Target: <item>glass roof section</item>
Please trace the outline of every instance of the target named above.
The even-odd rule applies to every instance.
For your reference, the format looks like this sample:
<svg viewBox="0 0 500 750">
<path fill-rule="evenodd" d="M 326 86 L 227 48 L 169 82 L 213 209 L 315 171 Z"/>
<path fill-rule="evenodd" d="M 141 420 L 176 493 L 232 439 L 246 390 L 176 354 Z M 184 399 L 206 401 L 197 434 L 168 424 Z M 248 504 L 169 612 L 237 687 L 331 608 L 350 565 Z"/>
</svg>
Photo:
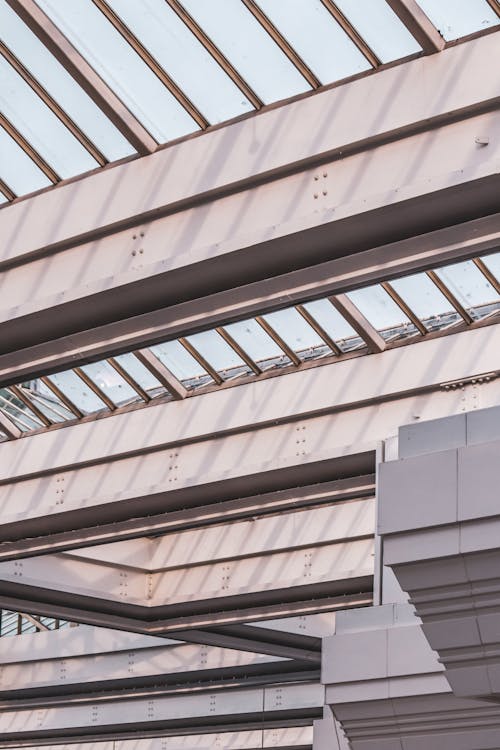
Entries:
<svg viewBox="0 0 500 750">
<path fill-rule="evenodd" d="M 226 325 L 224 328 L 237 343 L 241 347 L 245 350 L 250 357 L 262 371 L 271 366 L 289 365 L 291 361 L 285 352 L 279 345 L 269 334 L 259 321 L 255 319 L 249 319 Z"/>
<path fill-rule="evenodd" d="M 423 53 L 417 41 L 385 0 L 153 0 L 34 0 L 46 16 L 44 28 L 62 34 L 74 48 L 71 54 L 80 55 L 131 113 L 159 145 L 281 101 L 413 55 Z M 0 205 L 101 166 L 137 153 L 119 130 L 119 117 L 110 120 L 81 86 L 81 77 L 70 73 L 38 37 L 44 34 L 32 23 L 31 30 L 5 0 L 0 0 Z M 492 0 L 420 0 L 420 5 L 448 42 L 500 24 L 500 12 Z"/>
<path fill-rule="evenodd" d="M 368 61 L 320 0 L 289 0 L 285 3 L 280 0 L 260 0 L 260 6 L 272 22 L 294 48 L 320 81 L 327 82 L 338 80 L 372 68 Z"/>
<path fill-rule="evenodd" d="M 460 316 L 449 301 L 427 274 L 422 273 L 394 280 L 390 282 L 396 293 L 400 295 L 424 324 L 427 331 L 443 328 L 459 320 Z"/>
<path fill-rule="evenodd" d="M 151 350 L 161 363 L 167 367 L 180 382 L 188 384 L 191 388 L 197 385 L 203 385 L 214 380 L 203 366 L 186 348 L 181 341 L 170 341 L 151 347 Z"/>
<path fill-rule="evenodd" d="M 311 88 L 305 79 L 270 36 L 264 28 L 241 0 L 213 0 L 209 3 L 204 0 L 184 0 L 183 5 L 195 20 L 245 79 L 265 104 L 304 92 Z"/>
<path fill-rule="evenodd" d="M 3 84 L 0 88 L 0 108 L 3 114 L 15 128 L 31 145 L 60 178 L 70 177 L 74 174 L 94 169 L 99 164 L 36 94 L 33 90 L 4 58 L 0 55 L 0 79 Z"/>
<path fill-rule="evenodd" d="M 289 308 L 272 313 L 263 316 L 266 321 L 279 336 L 284 343 L 299 357 L 299 360 L 304 360 L 333 352 L 331 348 L 319 334 L 299 312 L 296 308 Z"/>
<path fill-rule="evenodd" d="M 48 381 L 56 386 L 64 397 L 66 397 L 83 415 L 92 413 L 103 409 L 107 406 L 100 396 L 88 385 L 88 381 L 81 377 L 79 369 L 74 371 L 70 370 L 49 376 Z"/>
<path fill-rule="evenodd" d="M 375 285 L 351 292 L 347 294 L 369 323 L 387 340 L 413 335 L 418 332 L 403 309 L 397 304 L 385 288 L 381 285 Z"/>
<path fill-rule="evenodd" d="M 108 4 L 149 51 L 156 60 L 184 91 L 209 122 L 218 123 L 252 110 L 252 104 L 180 18 L 164 0 L 143 0 L 139 3 L 132 3 L 128 0 L 109 0 Z"/>
<path fill-rule="evenodd" d="M 336 4 L 374 51 L 382 63 L 386 63 L 415 54 L 421 51 L 421 47 L 392 10 L 384 0 L 337 0 Z"/>
<path fill-rule="evenodd" d="M 102 153 L 106 161 L 114 161 L 135 153 L 131 146 L 65 69 L 21 20 L 5 1 L 0 1 L 0 41 L 5 46 L 0 48 L 1 53 L 10 57 L 14 56 L 25 69 L 29 77 L 37 81 L 62 109 Z"/>
<path fill-rule="evenodd" d="M 483 257 L 479 259 L 476 259 L 476 263 L 480 262 L 484 273 L 484 266 L 491 272 L 495 278 L 500 278 L 500 252 L 492 255 Z"/>
<path fill-rule="evenodd" d="M 419 340 L 429 335 L 450 332 L 480 323 L 487 318 L 498 323 L 500 311 L 500 251 L 490 255 L 457 263 L 350 291 L 346 294 L 306 302 L 169 341 L 135 352 L 131 352 L 0 389 L 0 411 L 3 418 L 0 439 L 13 438 L 25 433 L 98 413 L 111 413 L 117 409 L 161 399 L 177 399 L 218 387 L 229 381 L 242 383 L 256 377 L 290 371 L 324 361 L 331 362 Z M 342 313 L 344 297 L 353 303 L 357 312 L 356 331 Z M 382 344 L 373 348 L 378 339 Z"/>
<path fill-rule="evenodd" d="M 472 317 L 476 319 L 484 316 L 484 310 L 498 303 L 500 297 L 488 280 L 475 264 L 471 260 L 461 263 L 453 264 L 437 271 L 437 275 L 445 284 L 460 304 Z"/>
<path fill-rule="evenodd" d="M 197 125 L 191 117 L 155 74 L 107 19 L 92 0 L 73 0 L 69 3 L 65 0 L 36 0 L 38 4 L 56 24 L 69 40 L 83 55 L 100 75 L 144 125 L 158 143 L 169 141 L 197 130 Z"/>
<path fill-rule="evenodd" d="M 0 179 L 17 195 L 29 193 L 50 185 L 51 181 L 7 131 L 0 124 Z"/>
<path fill-rule="evenodd" d="M 418 0 L 418 3 L 447 42 L 500 24 L 500 19 L 487 0 Z"/>
</svg>

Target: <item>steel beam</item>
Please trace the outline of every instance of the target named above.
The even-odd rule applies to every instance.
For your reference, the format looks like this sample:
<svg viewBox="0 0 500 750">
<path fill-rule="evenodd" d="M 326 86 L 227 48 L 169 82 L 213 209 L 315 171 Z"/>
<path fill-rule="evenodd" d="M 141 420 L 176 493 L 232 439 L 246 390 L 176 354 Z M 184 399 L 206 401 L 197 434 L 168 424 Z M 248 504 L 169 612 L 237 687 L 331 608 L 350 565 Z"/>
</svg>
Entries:
<svg viewBox="0 0 500 750">
<path fill-rule="evenodd" d="M 67 657 L 64 647 L 59 648 L 58 658 L 45 659 L 42 653 L 34 659 L 33 651 L 29 660 L 5 664 L 2 657 L 2 676 L 0 682 L 0 700 L 5 701 L 15 697 L 35 697 L 39 695 L 57 695 L 60 691 L 74 694 L 95 691 L 100 687 L 107 690 L 116 689 L 121 685 L 126 688 L 151 685 L 162 682 L 166 688 L 185 681 L 209 681 L 230 673 L 236 676 L 244 669 L 253 674 L 270 674 L 273 670 L 288 669 L 286 661 L 263 655 L 192 644 L 179 644 L 174 646 L 159 646 L 121 651 Z M 75 639 L 82 637 L 77 628 L 72 628 Z M 64 680 L 60 680 L 62 662 L 64 667 Z M 36 644 L 30 639 L 29 646 L 36 648 Z"/>
<path fill-rule="evenodd" d="M 27 587 L 23 592 L 17 587 L 17 595 L 0 595 L 0 607 L 14 611 L 30 609 L 37 614 L 86 624 L 101 628 L 109 628 L 147 636 L 166 637 L 181 641 L 270 655 L 276 657 L 318 663 L 319 657 L 317 650 L 306 649 L 277 642 L 274 637 L 270 640 L 242 636 L 241 630 L 246 624 L 282 618 L 309 616 L 372 605 L 373 601 L 373 576 L 369 575 L 307 589 L 298 593 L 310 598 L 299 599 L 287 603 L 277 600 L 273 604 L 258 605 L 242 610 L 239 601 L 235 610 L 211 611 L 203 614 L 150 621 L 128 616 L 126 607 L 117 608 L 113 613 L 100 611 L 103 602 L 90 598 L 74 597 L 74 603 L 59 604 L 55 601 L 59 595 L 44 591 L 42 597 L 35 587 Z M 232 635 L 233 626 L 238 626 L 238 635 Z M 21 598 L 22 593 L 30 599 Z M 33 600 L 38 594 L 38 601 Z"/>
<path fill-rule="evenodd" d="M 27 25 L 73 77 L 122 134 L 140 154 L 147 154 L 153 152 L 157 147 L 157 143 L 143 126 L 96 72 L 80 53 L 73 47 L 59 30 L 40 9 L 33 0 L 6 0 L 9 4 Z"/>
<path fill-rule="evenodd" d="M 10 740 L 28 740 L 49 739 L 53 741 L 54 735 L 69 737 L 79 734 L 91 737 L 103 733 L 112 737 L 126 731 L 136 731 L 138 737 L 149 729 L 190 729 L 205 722 L 220 727 L 226 724 L 226 732 L 235 725 L 257 721 L 265 726 L 266 720 L 288 719 L 292 716 L 297 720 L 319 718 L 322 714 L 324 695 L 324 686 L 318 684 L 300 685 L 278 685 L 269 687 L 204 693 L 170 697 L 159 697 L 152 700 L 145 699 L 114 701 L 100 705 L 78 705 L 53 707 L 42 712 L 29 710 L 19 711 L 5 711 L 0 714 L 1 745 Z"/>
<path fill-rule="evenodd" d="M 485 69 L 493 69 L 499 54 L 496 35 L 488 35 L 448 49 L 439 55 L 415 60 L 348 83 L 224 127 L 157 152 L 152 158 L 114 167 L 44 194 L 3 209 L 0 224 L 2 235 L 8 239 L 2 249 L 3 262 L 75 241 L 134 222 L 141 223 L 147 216 L 170 210 L 251 184 L 306 165 L 405 135 L 459 117 L 491 109 L 499 100 L 495 77 L 483 74 Z M 366 110 L 367 101 L 374 104 L 369 117 L 359 117 L 357 112 Z M 28 0 L 10 0 L 20 9 L 35 4 Z M 214 155 L 231 152 L 231 158 L 222 164 Z M 310 139 L 308 124 L 316 123 L 316 138 Z M 186 169 L 186 164 L 205 165 L 203 171 Z M 19 221 L 27 212 L 30 216 L 30 222 Z"/>
<path fill-rule="evenodd" d="M 145 225 L 141 232 L 129 229 L 11 268 L 1 276 L 3 308 L 0 326 L 3 356 L 0 365 L 5 374 L 6 363 L 20 375 L 28 360 L 40 360 L 50 354 L 49 366 L 89 355 L 88 346 L 93 343 L 91 354 L 124 352 L 129 344 L 138 348 L 171 335 L 169 320 L 191 320 L 196 313 L 198 330 L 211 324 L 199 316 L 199 298 L 208 297 L 213 310 L 214 301 L 231 304 L 233 316 L 244 317 L 245 307 L 238 312 L 227 291 L 236 287 L 252 285 L 254 297 L 268 296 L 269 278 L 355 255 L 360 252 L 497 211 L 495 183 L 499 178 L 500 148 L 492 135 L 489 147 L 481 149 L 474 140 L 478 132 L 500 132 L 500 114 L 491 114 L 448 125 L 373 150 L 327 163 L 325 172 L 311 169 L 184 211 L 180 211 Z M 408 151 L 423 153 L 408 177 Z M 321 199 L 315 197 L 315 177 L 322 180 Z M 463 154 L 467 154 L 467 169 L 463 168 Z M 242 216 L 233 228 L 234 215 Z M 284 306 L 284 296 L 274 305 Z M 7 352 L 24 351 L 12 357 Z M 166 298 L 173 310 L 165 309 Z"/>
<path fill-rule="evenodd" d="M 264 380 L 251 381 L 236 388 L 219 390 L 194 398 L 162 404 L 7 442 L 2 445 L 4 460 L 0 469 L 0 482 L 39 476 L 32 484 L 18 484 L 15 492 L 7 486 L 2 487 L 2 509 L 4 520 L 14 512 L 24 513 L 33 505 L 33 492 L 37 492 L 38 502 L 55 503 L 56 473 L 67 469 L 95 465 L 83 486 L 79 482 L 80 475 L 67 475 L 62 501 L 94 502 L 92 498 L 98 491 L 112 503 L 113 495 L 124 482 L 134 482 L 153 493 L 151 470 L 163 467 L 163 485 L 175 490 L 200 470 L 207 484 L 212 478 L 230 478 L 242 456 L 256 464 L 271 466 L 271 458 L 279 455 L 281 466 L 297 464 L 297 460 L 307 463 L 312 457 L 312 447 L 295 441 L 305 439 L 298 432 L 300 421 L 319 414 L 330 414 L 440 388 L 441 383 L 499 371 L 500 327 L 493 325 L 433 339 L 429 338 L 411 346 L 395 348 L 381 353 Z M 323 455 L 334 456 L 334 446 L 352 443 L 354 434 L 351 427 L 346 433 L 327 431 L 328 449 Z M 202 442 L 228 435 L 224 452 L 214 443 Z M 210 472 L 210 453 L 218 450 L 217 472 Z M 161 448 L 165 453 L 153 455 L 147 462 L 146 455 Z M 254 430 L 262 430 L 258 441 L 251 437 Z M 322 451 L 318 442 L 315 457 L 319 460 Z M 116 459 L 131 458 L 130 464 L 120 463 Z M 276 441 L 279 433 L 282 444 L 279 450 Z M 113 463 L 103 464 L 106 459 L 113 459 Z M 54 505 L 54 512 L 64 509 Z M 237 438 L 228 434 L 241 433 Z M 154 481 L 161 481 L 157 473 Z M 266 425 L 277 425 L 266 430 Z"/>
<path fill-rule="evenodd" d="M 40 536 L 30 536 L 0 543 L 0 560 L 10 560 L 56 552 L 86 548 L 90 546 L 108 544 L 103 550 L 109 549 L 109 543 L 140 537 L 179 532 L 191 528 L 204 527 L 229 521 L 276 513 L 310 506 L 319 507 L 326 503 L 334 503 L 375 496 L 374 475 L 365 475 L 327 482 L 309 487 L 295 487 L 289 490 L 267 493 L 260 492 L 257 496 L 249 496 L 176 510 L 172 509 L 165 512 L 120 522 L 102 523 L 97 526 L 92 525 L 76 529 L 75 517 L 68 520 L 68 531 L 53 532 Z"/>
<path fill-rule="evenodd" d="M 239 608 L 242 613 L 238 621 L 244 621 L 243 610 L 251 610 L 266 604 L 287 603 L 357 591 L 355 580 L 350 588 L 349 579 L 368 578 L 373 575 L 373 539 L 365 538 L 299 548 L 295 547 L 285 551 L 239 558 L 228 558 L 220 562 L 207 561 L 192 567 L 185 565 L 178 568 L 149 574 L 121 566 L 78 560 L 66 560 L 61 556 L 26 559 L 21 563 L 5 562 L 0 564 L 0 591 L 3 596 L 33 597 L 34 603 L 30 611 L 37 613 L 37 601 L 72 606 L 86 601 L 90 610 L 133 617 L 140 620 L 173 618 L 177 629 L 185 627 L 184 621 L 196 624 L 197 615 Z"/>
<path fill-rule="evenodd" d="M 284 512 L 283 507 L 278 515 L 262 516 L 257 508 L 249 520 L 227 523 L 221 519 L 217 525 L 178 531 L 155 538 L 145 538 L 85 548 L 65 555 L 63 559 L 70 559 L 108 563 L 153 573 L 198 565 L 208 560 L 213 562 L 259 554 L 283 551 L 291 548 L 372 535 L 375 527 L 374 506 L 372 498 L 339 502 L 332 493 L 329 504 L 292 512 Z"/>
<path fill-rule="evenodd" d="M 464 223 L 326 262 L 307 269 L 293 272 L 193 301 L 183 303 L 107 325 L 21 351 L 0 355 L 0 381 L 6 384 L 24 379 L 30 379 L 50 370 L 84 362 L 110 352 L 130 350 L 145 343 L 152 343 L 232 321 L 282 307 L 284 299 L 289 304 L 300 302 L 308 298 L 343 293 L 361 285 L 367 285 L 421 270 L 436 267 L 451 260 L 460 260 L 491 251 L 500 244 L 500 213 Z M 158 367 L 158 360 L 145 350 L 138 353 L 166 387 L 180 399 L 187 395 L 186 389 L 165 369 Z"/>
<path fill-rule="evenodd" d="M 288 750 L 295 747 L 299 750 L 311 750 L 313 743 L 313 727 L 309 721 L 308 725 L 267 728 L 241 729 L 231 732 L 222 727 L 207 728 L 207 734 L 200 734 L 198 730 L 193 730 L 184 735 L 171 733 L 167 734 L 149 732 L 147 736 L 142 738 L 109 740 L 100 739 L 97 746 L 93 741 L 73 743 L 67 750 L 166 750 L 191 750 L 195 747 L 199 750 L 213 750 L 215 742 L 227 750 L 249 750 L 277 748 Z M 61 750 L 61 744 L 53 744 L 51 740 L 38 739 L 35 746 L 31 741 L 21 741 L 15 746 L 36 750 L 42 746 L 46 750 Z M 8 747 L 12 744 L 0 742 L 0 747 Z"/>
</svg>

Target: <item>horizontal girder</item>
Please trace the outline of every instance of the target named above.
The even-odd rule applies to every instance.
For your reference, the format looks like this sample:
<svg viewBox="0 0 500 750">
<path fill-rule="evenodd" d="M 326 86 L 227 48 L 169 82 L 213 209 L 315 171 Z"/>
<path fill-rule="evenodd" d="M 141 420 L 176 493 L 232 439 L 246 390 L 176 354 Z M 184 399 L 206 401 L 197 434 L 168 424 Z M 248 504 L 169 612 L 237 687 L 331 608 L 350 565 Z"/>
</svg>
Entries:
<svg viewBox="0 0 500 750">
<path fill-rule="evenodd" d="M 141 236 L 128 229 L 8 270 L 0 277 L 3 310 L 0 314 L 2 340 L 0 368 L 25 367 L 30 360 L 47 361 L 49 368 L 60 366 L 63 352 L 69 361 L 67 350 L 81 350 L 78 359 L 98 351 L 97 344 L 109 353 L 140 346 L 172 335 L 170 321 L 184 321 L 185 333 L 194 330 L 200 303 L 213 313 L 214 303 L 223 308 L 227 290 L 245 286 L 239 294 L 249 306 L 251 291 L 255 299 L 269 294 L 269 279 L 379 248 L 378 259 L 386 262 L 382 246 L 496 212 L 499 207 L 494 199 L 498 179 L 500 115 L 496 111 L 447 126 L 325 165 L 320 206 L 315 198 L 315 169 L 292 175 L 185 212 L 176 213 L 145 225 Z M 491 143 L 485 148 L 474 142 L 478 132 L 490 132 Z M 408 153 L 425 153 L 408 176 Z M 319 294 L 314 290 L 302 296 L 302 300 Z M 236 315 L 228 310 L 224 323 Z M 197 322 L 198 328 L 207 326 L 208 320 Z M 327 278 L 337 271 L 334 263 Z M 20 348 L 24 353 L 7 356 Z M 469 164 L 463 170 L 464 153 Z M 284 297 L 274 306 L 289 302 Z M 244 307 L 235 314 L 242 318 Z M 170 305 L 165 314 L 165 299 Z"/>
<path fill-rule="evenodd" d="M 94 478 L 85 482 L 87 503 L 96 504 L 92 497 L 98 491 L 112 502 L 114 493 L 123 488 L 108 478 L 114 471 L 120 473 L 127 467 L 116 460 L 141 455 L 129 476 L 131 481 L 139 481 L 134 473 L 144 467 L 141 482 L 151 495 L 161 475 L 152 481 L 144 456 L 151 454 L 151 465 L 155 465 L 154 451 L 163 448 L 164 452 L 159 461 L 163 468 L 163 490 L 173 491 L 187 484 L 198 484 L 202 472 L 205 483 L 234 476 L 236 458 L 240 462 L 268 463 L 268 468 L 279 468 L 270 461 L 280 453 L 281 467 L 285 458 L 296 464 L 297 452 L 303 463 L 311 460 L 311 444 L 301 435 L 302 421 L 318 414 L 330 414 L 440 388 L 442 383 L 499 371 L 500 326 L 491 325 L 356 359 L 347 360 L 328 366 L 304 370 L 277 378 L 251 382 L 234 389 L 225 389 L 182 401 L 166 403 L 31 436 L 1 445 L 4 459 L 0 468 L 0 483 L 40 476 L 36 483 L 17 486 L 15 504 L 9 487 L 2 487 L 2 509 L 4 520 L 16 520 L 12 514 L 29 514 L 34 492 L 38 493 L 38 503 L 54 504 L 54 512 L 69 506 L 70 496 L 78 498 L 79 483 L 73 486 L 56 486 L 56 473 L 92 465 Z M 338 456 L 331 448 L 352 444 L 356 434 L 354 420 L 346 415 L 345 419 L 354 424 L 348 432 L 329 430 L 324 436 L 323 458 Z M 211 440 L 228 435 L 223 452 L 219 443 L 216 468 L 209 456 L 216 446 Z M 134 497 L 128 489 L 121 499 Z M 321 451 L 318 443 L 315 458 L 320 459 Z M 52 475 L 51 480 L 41 478 L 41 474 Z M 259 442 L 255 438 L 255 430 L 260 430 Z M 104 463 L 106 470 L 96 468 Z"/>
<path fill-rule="evenodd" d="M 483 75 L 486 68 L 490 69 L 499 54 L 496 35 L 489 35 L 448 49 L 439 55 L 414 60 L 404 64 L 268 111 L 256 117 L 232 124 L 159 151 L 151 156 L 97 173 L 2 209 L 0 224 L 2 234 L 7 240 L 2 249 L 2 262 L 80 240 L 90 234 L 103 233 L 122 224 L 138 223 L 146 216 L 178 208 L 188 203 L 236 189 L 305 164 L 393 138 L 451 118 L 489 109 L 499 101 L 495 76 Z M 315 123 L 315 138 L 310 137 L 310 122 Z M 220 154 L 230 154 L 231 158 L 220 162 Z M 186 164 L 201 165 L 195 169 L 186 168 Z"/>
</svg>

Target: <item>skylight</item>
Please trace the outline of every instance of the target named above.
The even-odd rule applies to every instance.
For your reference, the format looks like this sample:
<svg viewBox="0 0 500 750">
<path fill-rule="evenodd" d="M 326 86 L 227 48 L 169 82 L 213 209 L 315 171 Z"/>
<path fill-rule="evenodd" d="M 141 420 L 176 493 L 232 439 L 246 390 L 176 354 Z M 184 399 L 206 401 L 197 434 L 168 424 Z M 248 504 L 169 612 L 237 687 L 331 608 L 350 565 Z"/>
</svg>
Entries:
<svg viewBox="0 0 500 750">
<path fill-rule="evenodd" d="M 126 157 L 138 155 L 126 138 L 130 138 L 141 152 L 214 125 L 338 81 L 424 52 L 406 25 L 385 0 L 177 0 L 39 0 L 21 5 L 15 0 L 0 0 L 0 70 L 4 84 L 0 89 L 0 204 Z M 422 9 L 448 42 L 492 28 L 500 23 L 498 4 L 489 0 L 419 0 Z M 135 124 L 131 131 L 117 114 L 117 108 L 124 104 Z M 92 76 L 100 76 L 91 80 L 82 70 L 86 65 Z M 143 135 L 136 139 L 137 127 Z"/>
<path fill-rule="evenodd" d="M 180 398 L 231 382 L 240 383 L 271 373 L 289 372 L 299 367 L 382 350 L 386 347 L 413 342 L 440 331 L 453 332 L 460 326 L 472 326 L 487 319 L 497 320 L 500 309 L 500 251 L 490 255 L 457 263 L 354 290 L 348 293 L 302 303 L 272 312 L 264 312 L 254 318 L 235 322 L 154 345 L 147 349 L 127 353 L 19 384 L 0 389 L 0 440 L 97 413 L 109 413 L 132 404 L 144 404 L 159 398 Z"/>
</svg>

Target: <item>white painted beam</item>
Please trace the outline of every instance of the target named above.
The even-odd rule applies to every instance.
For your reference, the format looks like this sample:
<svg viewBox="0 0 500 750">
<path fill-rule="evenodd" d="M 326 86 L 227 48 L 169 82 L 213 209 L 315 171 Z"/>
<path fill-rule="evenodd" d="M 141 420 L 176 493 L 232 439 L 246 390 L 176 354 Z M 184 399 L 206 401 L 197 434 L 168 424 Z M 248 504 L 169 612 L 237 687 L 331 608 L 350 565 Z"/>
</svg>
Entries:
<svg viewBox="0 0 500 750">
<path fill-rule="evenodd" d="M 62 647 L 58 658 L 44 658 L 43 653 L 36 659 L 26 651 L 25 660 L 6 664 L 2 660 L 2 669 L 0 675 L 0 692 L 7 691 L 12 694 L 17 691 L 33 690 L 43 688 L 64 688 L 68 693 L 74 691 L 75 687 L 86 684 L 88 691 L 97 689 L 94 683 L 113 682 L 139 680 L 156 677 L 159 681 L 166 682 L 168 678 L 171 684 L 185 679 L 185 673 L 193 673 L 191 680 L 202 679 L 214 679 L 210 675 L 216 670 L 225 670 L 262 665 L 263 668 L 280 660 L 276 657 L 194 644 L 178 644 L 174 646 L 162 646 L 101 653 L 97 656 L 93 653 L 77 656 L 69 656 Z M 81 634 L 75 632 L 73 641 Z M 33 638 L 25 646 L 33 645 Z"/>
<path fill-rule="evenodd" d="M 315 186 L 318 169 L 305 170 L 206 204 L 160 218 L 134 230 L 127 229 L 6 270 L 0 276 L 2 354 L 0 358 L 0 378 L 24 376 L 37 370 L 106 352 L 141 347 L 146 343 L 209 325 L 209 312 L 215 324 L 256 310 L 255 298 L 264 297 L 263 308 L 271 304 L 266 299 L 279 283 L 267 279 L 291 272 L 292 267 L 329 263 L 329 268 L 316 269 L 317 288 L 310 279 L 299 277 L 298 284 L 308 286 L 313 297 L 322 288 L 341 287 L 347 259 L 364 250 L 422 233 L 494 210 L 494 186 L 485 187 L 484 181 L 500 179 L 500 118 L 498 111 L 455 123 L 324 164 L 320 173 L 321 189 Z M 386 267 L 391 250 L 381 246 L 376 253 L 379 279 Z M 242 299 L 228 298 L 227 289 L 252 284 Z M 489 132 L 491 145 L 484 149 L 475 142 L 478 132 Z M 285 286 L 272 302 L 282 306 L 290 289 Z M 409 169 L 413 152 L 421 155 Z M 357 280 L 344 276 L 344 286 Z"/>
<path fill-rule="evenodd" d="M 310 460 L 311 447 L 306 441 L 303 457 L 297 444 L 297 425 L 291 422 L 323 413 L 339 412 L 364 404 L 377 403 L 439 387 L 443 383 L 500 369 L 500 326 L 492 325 L 428 340 L 365 357 L 353 359 L 209 393 L 198 397 L 158 405 L 31 436 L 2 445 L 3 460 L 0 470 L 2 513 L 10 516 L 17 502 L 19 510 L 28 508 L 42 502 L 61 511 L 55 489 L 64 489 L 60 502 L 65 507 L 73 499 L 86 497 L 89 503 L 97 493 L 113 501 L 113 493 L 129 482 L 135 482 L 150 494 L 156 481 L 173 490 L 181 486 L 187 476 L 203 471 L 207 481 L 229 477 L 239 462 L 273 465 L 271 461 L 297 463 L 297 450 L 300 462 Z M 344 431 L 330 429 L 324 436 L 325 454 L 333 456 L 332 448 L 360 442 L 360 433 L 352 432 L 359 427 L 349 411 L 342 419 L 343 424 L 353 424 Z M 218 448 L 216 472 L 210 471 L 215 444 L 195 445 L 200 439 L 213 438 L 231 432 L 242 432 L 227 439 L 223 453 Z M 85 468 L 80 475 L 65 475 L 63 488 L 56 486 L 56 473 L 82 465 L 97 464 L 81 486 Z M 164 454 L 156 453 L 164 474 L 150 473 L 146 454 L 165 445 Z M 4 482 L 51 472 L 50 476 L 25 485 L 26 496 L 21 485 L 10 487 Z M 105 459 L 120 459 L 136 452 L 139 444 L 142 455 L 128 463 L 104 464 L 100 470 L 97 465 Z M 247 429 L 254 430 L 264 428 L 257 441 Z M 370 441 L 374 433 L 367 427 L 363 441 Z M 282 442 L 287 437 L 283 446 L 275 440 L 279 429 Z M 321 454 L 318 443 L 314 448 L 318 460 Z M 265 429 L 271 423 L 285 426 Z"/>
<path fill-rule="evenodd" d="M 278 514 L 270 517 L 259 517 L 256 513 L 252 520 L 189 530 L 152 539 L 145 538 L 87 548 L 64 554 L 64 559 L 80 559 L 136 568 L 146 571 L 157 572 L 195 566 L 210 560 L 214 562 L 273 552 L 281 552 L 295 547 L 341 541 L 356 537 L 370 536 L 375 532 L 375 504 L 371 498 L 354 501 L 335 503 L 322 507 Z"/>
<path fill-rule="evenodd" d="M 189 726 L 195 718 L 201 724 L 203 718 L 210 718 L 212 725 L 217 718 L 223 718 L 228 731 L 231 723 L 238 723 L 238 719 L 264 721 L 268 713 L 279 716 L 281 712 L 296 711 L 298 717 L 305 714 L 313 717 L 316 709 L 321 712 L 324 702 L 324 686 L 317 684 L 302 684 L 238 690 L 210 692 L 173 697 L 159 697 L 152 700 L 139 699 L 135 700 L 111 701 L 97 706 L 92 704 L 63 706 L 37 711 L 5 711 L 0 714 L 0 747 L 11 739 L 22 740 L 24 735 L 46 736 L 56 731 L 65 736 L 101 731 L 113 732 L 114 735 L 140 727 L 143 733 L 149 726 L 159 729 L 174 721 Z"/>
<path fill-rule="evenodd" d="M 84 657 L 93 658 L 97 663 L 103 654 L 132 652 L 139 654 L 143 649 L 161 647 L 165 649 L 180 644 L 176 640 L 133 633 L 118 630 L 95 628 L 90 625 L 72 625 L 43 633 L 24 633 L 22 638 L 0 638 L 0 663 L 5 666 L 30 661 L 42 662 L 66 658 L 70 659 Z"/>
<path fill-rule="evenodd" d="M 26 559 L 21 562 L 11 561 L 0 563 L 1 590 L 5 590 L 7 583 L 9 596 L 16 592 L 19 597 L 25 596 L 26 587 L 50 590 L 50 594 L 39 594 L 51 601 L 53 592 L 64 593 L 69 604 L 73 596 L 100 599 L 107 606 L 111 602 L 124 606 L 136 605 L 148 608 L 163 607 L 168 617 L 168 607 L 194 602 L 204 602 L 202 609 L 214 609 L 214 600 L 237 596 L 242 598 L 241 608 L 255 604 L 245 605 L 244 595 L 282 590 L 282 600 L 287 601 L 286 589 L 295 586 L 307 586 L 373 575 L 373 539 L 325 543 L 320 546 L 295 547 L 288 550 L 240 558 L 229 558 L 221 562 L 206 562 L 193 566 L 180 567 L 151 574 L 121 567 L 65 558 L 61 555 Z M 34 603 L 33 612 L 38 612 Z"/>
<path fill-rule="evenodd" d="M 370 577 L 373 573 L 373 539 L 362 540 L 312 547 L 272 554 L 262 557 L 255 556 L 244 560 L 228 560 L 224 563 L 207 564 L 192 568 L 169 571 L 153 574 L 151 606 L 161 606 L 166 603 L 189 602 L 196 601 L 201 597 L 214 601 L 220 597 L 243 595 L 262 591 L 269 593 L 282 589 L 339 581 L 347 581 L 351 578 Z"/>
<path fill-rule="evenodd" d="M 241 730 L 230 732 L 226 731 L 221 727 L 209 734 L 198 734 L 193 731 L 190 735 L 146 737 L 124 740 L 73 743 L 61 745 L 39 740 L 36 745 L 24 741 L 22 747 L 37 749 L 42 747 L 46 750 L 213 750 L 215 744 L 227 750 L 251 750 L 273 748 L 283 748 L 283 750 L 297 746 L 301 749 L 311 747 L 313 743 L 313 726 L 292 726 L 269 729 Z"/>
<path fill-rule="evenodd" d="M 415 60 L 328 90 L 186 141 L 142 159 L 107 170 L 3 209 L 0 219 L 0 230 L 5 240 L 1 257 L 5 261 L 46 248 L 81 239 L 90 233 L 118 226 L 156 212 L 177 209 L 186 202 L 244 186 L 246 182 L 277 175 L 282 170 L 300 166 L 308 161 L 365 146 L 423 126 L 490 106 L 499 99 L 495 76 L 484 75 L 484 70 L 496 70 L 499 51 L 496 35 L 486 36 L 445 50 L 442 54 Z M 220 153 L 232 155 L 223 162 L 213 156 Z M 315 123 L 315 138 L 310 137 L 310 122 Z M 194 169 L 186 169 L 187 164 L 195 165 Z"/>
</svg>

